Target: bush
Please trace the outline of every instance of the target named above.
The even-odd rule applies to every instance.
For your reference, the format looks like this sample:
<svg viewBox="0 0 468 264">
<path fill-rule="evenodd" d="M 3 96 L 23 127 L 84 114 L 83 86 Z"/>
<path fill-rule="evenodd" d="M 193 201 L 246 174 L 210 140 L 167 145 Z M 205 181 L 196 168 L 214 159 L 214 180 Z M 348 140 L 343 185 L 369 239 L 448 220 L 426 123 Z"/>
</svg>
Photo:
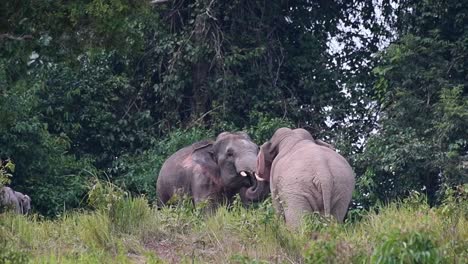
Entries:
<svg viewBox="0 0 468 264">
<path fill-rule="evenodd" d="M 372 255 L 371 259 L 373 263 L 440 263 L 441 259 L 439 255 L 438 248 L 435 243 L 431 239 L 431 235 L 426 233 L 422 233 L 415 231 L 411 231 L 407 232 L 403 231 L 393 231 L 393 232 L 383 237 L 381 243 L 377 246 Z"/>
<path fill-rule="evenodd" d="M 446 185 L 444 189 L 445 189 L 441 206 L 440 207 L 440 213 L 448 218 L 451 218 L 459 216 L 463 217 L 468 218 L 468 182 L 467 184 L 459 185 L 451 188 Z"/>
<path fill-rule="evenodd" d="M 251 137 L 259 146 L 270 139 L 274 133 L 278 128 L 285 127 L 293 127 L 292 121 L 286 118 L 281 118 L 273 117 L 267 114 L 259 112 L 254 111 L 250 115 L 251 122 L 253 125 L 249 127 L 244 127 L 244 131 L 248 133 Z"/>
<path fill-rule="evenodd" d="M 107 215 L 114 229 L 119 232 L 126 233 L 131 233 L 132 230 L 139 230 L 140 225 L 145 222 L 147 218 L 151 214 L 151 210 L 146 199 L 143 197 L 133 198 L 126 192 L 111 182 L 104 182 L 95 178 L 94 183 L 90 188 L 88 195 L 88 204 L 93 208 Z"/>
<path fill-rule="evenodd" d="M 15 166 L 13 162 L 9 159 L 8 159 L 4 162 L 3 163 L 0 159 L 0 188 L 10 183 L 11 181 L 12 173 L 14 172 Z"/>
<path fill-rule="evenodd" d="M 124 199 L 117 202 L 109 213 L 109 217 L 112 223 L 114 228 L 120 233 L 131 233 L 136 230 L 140 230 L 141 225 L 148 219 L 152 213 L 147 200 L 143 197 L 133 198 L 129 197 L 131 198 Z"/>
<path fill-rule="evenodd" d="M 114 209 L 116 205 L 126 197 L 128 197 L 128 193 L 109 181 L 104 182 L 99 180 L 96 176 L 93 180 L 94 184 L 90 188 L 88 195 L 88 203 L 92 208 L 104 211 L 109 212 Z"/>
<path fill-rule="evenodd" d="M 114 252 L 116 251 L 116 241 L 112 232 L 110 219 L 105 213 L 99 212 L 91 214 L 85 214 L 81 215 L 78 219 L 79 235 L 80 239 L 89 247 L 102 250 Z"/>
<path fill-rule="evenodd" d="M 25 251 L 17 251 L 7 247 L 4 245 L 0 244 L 0 248 L 3 248 L 0 252 L 0 263 L 13 264 L 17 264 L 28 263 L 30 259 L 30 258 L 29 254 Z"/>
<path fill-rule="evenodd" d="M 258 260 L 250 258 L 250 257 L 238 254 L 235 254 L 230 257 L 230 263 L 237 264 L 264 264 L 269 263 L 266 261 Z"/>
<path fill-rule="evenodd" d="M 337 241 L 329 237 L 327 238 L 321 238 L 311 242 L 306 252 L 304 257 L 305 263 L 335 263 L 337 243 Z"/>
<path fill-rule="evenodd" d="M 85 193 L 85 170 L 95 170 L 86 157 L 77 158 L 69 153 L 71 143 L 66 135 L 53 135 L 49 133 L 47 124 L 40 121 L 36 107 L 38 103 L 37 92 L 41 87 L 40 83 L 29 80 L 23 80 L 12 85 L 0 93 L 0 158 L 9 157 L 15 165 L 15 175 L 11 184 L 13 188 L 29 195 L 32 199 L 32 208 L 48 216 L 54 216 L 64 210 L 78 207 L 81 198 Z"/>
<path fill-rule="evenodd" d="M 119 158 L 114 162 L 112 174 L 118 176 L 115 181 L 118 185 L 134 194 L 146 194 L 150 201 L 154 201 L 156 196 L 155 190 L 157 177 L 160 169 L 162 165 L 167 158 L 178 150 L 184 147 L 201 140 L 213 138 L 214 136 L 212 131 L 196 127 L 185 130 L 181 129 L 176 130 L 164 137 L 154 142 L 153 147 L 139 155 L 125 155 Z"/>
</svg>

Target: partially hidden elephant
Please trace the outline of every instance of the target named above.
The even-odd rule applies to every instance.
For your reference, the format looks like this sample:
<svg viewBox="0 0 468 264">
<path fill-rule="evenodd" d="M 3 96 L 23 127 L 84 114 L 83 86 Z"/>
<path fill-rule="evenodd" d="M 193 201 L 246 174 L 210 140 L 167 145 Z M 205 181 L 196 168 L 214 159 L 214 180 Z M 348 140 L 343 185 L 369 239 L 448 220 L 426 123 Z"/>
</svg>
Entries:
<svg viewBox="0 0 468 264">
<path fill-rule="evenodd" d="M 257 169 L 255 175 L 258 181 L 269 182 L 275 210 L 284 218 L 288 226 L 297 227 L 305 213 L 318 212 L 324 215 L 333 215 L 340 223 L 344 220 L 352 195 L 355 185 L 355 175 L 351 167 L 344 157 L 337 153 L 331 145 L 314 140 L 310 133 L 303 129 L 280 128 L 274 134 L 271 139 L 260 147 L 257 162 Z"/>
<path fill-rule="evenodd" d="M 223 132 L 217 136 L 216 141 L 200 141 L 179 150 L 169 157 L 162 166 L 157 179 L 157 197 L 159 205 L 164 205 L 175 195 L 187 195 L 191 197 L 194 204 L 207 201 L 210 209 L 214 209 L 219 204 L 225 202 L 230 203 L 235 195 L 239 193 L 244 204 L 263 200 L 269 193 L 269 184 L 265 182 L 258 182 L 254 176 L 258 151 L 258 147 L 245 132 Z"/>
<path fill-rule="evenodd" d="M 18 200 L 20 209 L 20 213 L 24 214 L 28 214 L 30 212 L 31 208 L 31 198 L 27 195 L 24 194 L 20 192 L 14 191 L 14 193 Z"/>
<path fill-rule="evenodd" d="M 21 192 L 17 192 L 10 188 L 11 187 L 4 187 L 0 188 L 0 206 L 2 209 L 11 210 L 19 214 L 26 214 L 30 211 L 31 207 L 31 198 L 27 195 L 22 194 Z"/>
</svg>

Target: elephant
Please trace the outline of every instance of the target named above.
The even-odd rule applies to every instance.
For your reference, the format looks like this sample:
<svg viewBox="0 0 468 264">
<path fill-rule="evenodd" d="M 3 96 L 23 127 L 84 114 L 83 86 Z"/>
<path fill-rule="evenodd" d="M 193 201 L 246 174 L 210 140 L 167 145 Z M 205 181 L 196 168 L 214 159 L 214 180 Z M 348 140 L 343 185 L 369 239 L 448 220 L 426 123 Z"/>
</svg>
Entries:
<svg viewBox="0 0 468 264">
<path fill-rule="evenodd" d="M 206 140 L 195 143 L 179 150 L 170 156 L 161 167 L 157 181 L 157 201 L 159 205 L 165 205 L 175 194 L 191 196 L 192 202 L 196 205 L 207 200 L 209 204 L 208 210 L 213 209 L 223 202 L 231 203 L 235 195 L 239 193 L 244 203 L 250 203 L 262 200 L 269 194 L 269 184 L 257 181 L 254 175 L 258 151 L 258 147 L 245 132 L 223 132 L 218 135 L 215 141 Z"/>
<path fill-rule="evenodd" d="M 270 183 L 273 205 L 277 213 L 284 218 L 288 226 L 298 227 L 305 213 L 318 212 L 323 215 L 333 215 L 339 222 L 343 222 L 351 199 L 355 184 L 355 175 L 349 163 L 329 145 L 317 143 L 308 131 L 301 129 L 279 128 L 274 134 L 271 139 L 262 145 L 258 154 L 256 176 L 257 180 Z"/>
<path fill-rule="evenodd" d="M 14 191 L 14 193 L 17 198 L 19 203 L 20 211 L 23 214 L 28 214 L 31 209 L 31 198 L 27 195 L 24 194 L 20 192 Z"/>
<path fill-rule="evenodd" d="M 9 187 L 4 187 L 0 188 L 0 208 L 2 209 L 11 210 L 17 213 L 21 213 L 22 212 L 18 198 L 15 194 L 15 192 Z"/>
</svg>

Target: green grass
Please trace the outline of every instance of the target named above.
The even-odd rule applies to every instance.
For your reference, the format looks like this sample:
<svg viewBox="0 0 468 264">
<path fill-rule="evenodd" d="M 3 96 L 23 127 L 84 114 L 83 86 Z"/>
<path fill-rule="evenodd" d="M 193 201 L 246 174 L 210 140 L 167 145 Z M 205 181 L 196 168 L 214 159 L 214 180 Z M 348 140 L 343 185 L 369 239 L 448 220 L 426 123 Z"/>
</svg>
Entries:
<svg viewBox="0 0 468 264">
<path fill-rule="evenodd" d="M 464 263 L 468 257 L 468 201 L 454 201 L 431 209 L 420 195 L 407 200 L 390 204 L 362 214 L 359 220 L 343 224 L 315 215 L 308 216 L 299 230 L 290 230 L 276 217 L 269 200 L 255 208 L 246 209 L 237 204 L 230 208 L 221 207 L 215 214 L 205 215 L 202 209 L 193 208 L 187 201 L 159 210 L 150 207 L 144 198 L 120 198 L 112 201 L 103 208 L 92 211 L 71 212 L 55 220 L 43 219 L 35 215 L 27 217 L 10 214 L 0 214 L 0 263 L 101 263 Z"/>
</svg>

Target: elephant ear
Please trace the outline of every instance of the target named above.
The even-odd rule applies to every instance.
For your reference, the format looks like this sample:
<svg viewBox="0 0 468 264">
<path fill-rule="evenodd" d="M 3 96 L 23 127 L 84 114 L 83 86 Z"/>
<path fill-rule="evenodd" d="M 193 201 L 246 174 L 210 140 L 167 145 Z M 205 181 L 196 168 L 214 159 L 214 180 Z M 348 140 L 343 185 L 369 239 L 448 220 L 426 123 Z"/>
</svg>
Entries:
<svg viewBox="0 0 468 264">
<path fill-rule="evenodd" d="M 23 204 L 30 203 L 31 202 L 31 198 L 27 195 L 24 195 L 22 198 L 22 202 Z"/>
<path fill-rule="evenodd" d="M 211 141 L 203 141 L 205 142 L 200 142 L 193 146 L 194 148 L 192 152 L 192 160 L 203 168 L 212 171 L 217 171 L 218 169 L 217 161 L 216 156 L 214 153 L 214 149 L 213 142 Z"/>
<path fill-rule="evenodd" d="M 259 177 L 260 178 L 264 180 L 269 181 L 270 179 L 270 174 L 272 161 L 271 148 L 271 142 L 267 142 L 261 146 L 257 158 L 257 165 L 256 172 Z"/>
</svg>

